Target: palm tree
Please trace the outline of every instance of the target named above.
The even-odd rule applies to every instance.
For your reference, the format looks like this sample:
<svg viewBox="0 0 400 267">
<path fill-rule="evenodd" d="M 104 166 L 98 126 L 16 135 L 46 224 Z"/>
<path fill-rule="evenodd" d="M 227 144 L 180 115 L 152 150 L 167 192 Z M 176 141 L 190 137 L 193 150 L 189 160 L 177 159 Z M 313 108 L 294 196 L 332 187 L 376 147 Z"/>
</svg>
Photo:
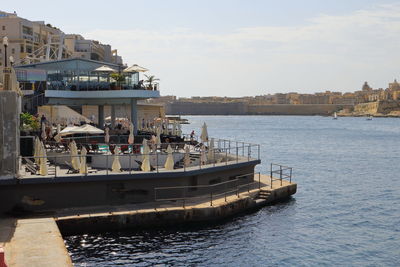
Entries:
<svg viewBox="0 0 400 267">
<path fill-rule="evenodd" d="M 154 77 L 156 76 L 152 75 L 145 75 L 147 74 L 143 75 L 148 79 L 144 82 L 148 83 L 148 84 L 151 89 L 154 87 L 152 86 L 155 81 L 159 81 L 160 79 Z"/>
</svg>

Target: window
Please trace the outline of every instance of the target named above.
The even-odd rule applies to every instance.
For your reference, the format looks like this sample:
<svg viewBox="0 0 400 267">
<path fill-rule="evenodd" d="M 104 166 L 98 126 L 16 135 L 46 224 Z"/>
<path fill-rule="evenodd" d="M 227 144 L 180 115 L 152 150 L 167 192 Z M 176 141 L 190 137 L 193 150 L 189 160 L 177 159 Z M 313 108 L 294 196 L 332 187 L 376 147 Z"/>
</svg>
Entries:
<svg viewBox="0 0 400 267">
<path fill-rule="evenodd" d="M 24 34 L 31 35 L 33 34 L 33 29 L 29 27 L 25 26 L 22 26 L 22 30 Z"/>
<path fill-rule="evenodd" d="M 24 51 L 24 46 L 22 44 L 20 47 L 20 52 L 23 53 Z"/>
<path fill-rule="evenodd" d="M 3 31 L 6 30 L 6 26 L 3 25 L 2 28 Z"/>
<path fill-rule="evenodd" d="M 15 54 L 15 48 L 12 48 L 11 53 L 14 54 Z"/>
</svg>

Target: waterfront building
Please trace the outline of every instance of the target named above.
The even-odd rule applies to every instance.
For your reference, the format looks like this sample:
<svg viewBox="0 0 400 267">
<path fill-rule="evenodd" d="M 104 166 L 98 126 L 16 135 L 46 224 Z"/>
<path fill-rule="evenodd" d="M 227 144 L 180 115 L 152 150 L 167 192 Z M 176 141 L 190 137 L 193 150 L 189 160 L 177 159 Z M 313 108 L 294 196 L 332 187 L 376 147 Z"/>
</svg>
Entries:
<svg viewBox="0 0 400 267">
<path fill-rule="evenodd" d="M 140 84 L 138 72 L 125 72 L 121 65 L 79 58 L 74 58 L 23 65 L 15 66 L 19 73 L 34 71 L 45 71 L 46 87 L 43 93 L 48 105 L 63 105 L 72 107 L 93 106 L 97 106 L 97 121 L 100 128 L 104 128 L 104 106 L 111 106 L 111 123 L 113 127 L 116 117 L 115 106 L 129 106 L 129 119 L 133 122 L 135 133 L 138 131 L 138 122 L 137 105 L 139 100 L 144 100 L 150 98 L 156 98 L 160 96 L 158 83 L 145 85 Z M 111 74 L 113 72 L 124 78 L 123 81 L 112 81 Z M 103 69 L 109 68 L 110 72 L 104 72 Z M 97 70 L 103 67 L 102 71 Z"/>
</svg>

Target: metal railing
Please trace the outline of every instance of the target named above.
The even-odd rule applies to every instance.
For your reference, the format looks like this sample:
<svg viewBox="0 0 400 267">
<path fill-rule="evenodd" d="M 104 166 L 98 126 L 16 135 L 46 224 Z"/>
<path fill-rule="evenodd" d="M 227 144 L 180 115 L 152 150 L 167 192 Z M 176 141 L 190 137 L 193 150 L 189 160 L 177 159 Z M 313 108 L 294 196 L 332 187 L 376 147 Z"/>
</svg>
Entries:
<svg viewBox="0 0 400 267">
<path fill-rule="evenodd" d="M 185 155 L 185 151 L 172 144 L 174 151 L 172 154 L 174 159 L 174 170 L 166 170 L 164 166 L 167 158 L 168 154 L 165 150 L 167 146 L 163 147 L 159 146 L 154 150 L 146 155 L 149 156 L 151 172 L 160 172 L 171 171 L 178 172 L 180 171 L 185 172 L 200 169 L 236 164 L 240 162 L 247 162 L 255 159 L 245 156 L 245 157 L 228 153 L 228 149 L 220 149 L 216 148 L 209 151 L 203 152 L 207 158 L 203 159 L 202 153 L 192 146 L 189 154 L 190 164 L 185 164 L 184 159 Z M 36 156 L 20 157 L 23 167 L 27 168 L 26 174 L 36 175 L 40 175 L 40 168 L 39 159 L 45 159 L 48 174 L 42 176 L 50 176 L 55 178 L 62 175 L 76 174 L 79 169 L 71 170 L 72 159 L 76 157 L 80 160 L 83 156 L 79 155 L 71 156 L 65 147 L 52 148 L 47 149 L 48 153 L 47 157 L 40 157 Z M 115 155 L 106 150 L 102 153 L 98 152 L 101 150 L 88 150 L 88 154 L 85 156 L 87 165 L 91 171 L 81 174 L 85 176 L 89 175 L 110 174 Z M 111 172 L 114 174 L 120 173 L 125 174 L 130 174 L 136 171 L 141 171 L 141 163 L 145 155 L 144 153 L 123 153 L 118 155 L 121 166 L 121 172 Z M 139 145 L 120 145 L 116 144 L 115 146 L 141 146 Z M 35 171 L 31 168 L 28 171 L 28 167 L 34 167 Z M 61 172 L 64 169 L 68 169 L 68 171 Z M 209 154 L 213 154 L 210 159 Z M 34 165 L 32 166 L 23 166 L 25 165 Z M 132 147 L 131 151 L 135 151 Z"/>
<path fill-rule="evenodd" d="M 158 187 L 154 188 L 154 198 L 156 202 L 167 201 L 181 201 L 184 208 L 188 201 L 194 201 L 209 202 L 212 207 L 214 201 L 222 196 L 227 203 L 227 197 L 231 195 L 235 195 L 239 198 L 241 193 L 256 189 L 261 190 L 261 174 L 258 172 L 235 176 L 235 178 L 231 180 L 214 184 L 206 185 L 181 186 L 169 187 Z M 252 182 L 244 183 L 239 183 L 247 177 L 252 177 Z M 159 197 L 163 194 L 169 197 Z M 177 197 L 170 197 L 175 194 Z"/>
<path fill-rule="evenodd" d="M 273 181 L 280 181 L 280 185 L 282 186 L 283 182 L 281 181 L 286 180 L 287 180 L 291 183 L 293 171 L 293 168 L 291 167 L 286 166 L 278 164 L 271 163 L 270 166 L 270 171 L 271 189 L 273 185 Z M 277 177 L 279 178 L 274 178 L 274 174 L 279 176 Z"/>
</svg>

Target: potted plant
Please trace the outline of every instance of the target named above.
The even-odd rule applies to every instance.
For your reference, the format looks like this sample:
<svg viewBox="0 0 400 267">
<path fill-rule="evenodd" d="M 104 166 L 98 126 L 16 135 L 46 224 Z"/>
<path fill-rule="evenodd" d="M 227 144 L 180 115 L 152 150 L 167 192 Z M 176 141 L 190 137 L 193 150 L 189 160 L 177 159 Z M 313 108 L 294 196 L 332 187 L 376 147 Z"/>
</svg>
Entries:
<svg viewBox="0 0 400 267">
<path fill-rule="evenodd" d="M 125 76 L 123 74 L 119 73 L 113 73 L 109 76 L 117 83 L 117 85 L 116 89 L 119 90 L 121 90 L 121 83 L 125 81 Z"/>
<path fill-rule="evenodd" d="M 148 84 L 149 90 L 153 90 L 153 84 L 155 81 L 159 81 L 160 79 L 154 77 L 156 76 L 152 75 L 146 75 L 145 73 L 144 77 L 145 76 L 147 80 L 145 82 Z"/>
</svg>

